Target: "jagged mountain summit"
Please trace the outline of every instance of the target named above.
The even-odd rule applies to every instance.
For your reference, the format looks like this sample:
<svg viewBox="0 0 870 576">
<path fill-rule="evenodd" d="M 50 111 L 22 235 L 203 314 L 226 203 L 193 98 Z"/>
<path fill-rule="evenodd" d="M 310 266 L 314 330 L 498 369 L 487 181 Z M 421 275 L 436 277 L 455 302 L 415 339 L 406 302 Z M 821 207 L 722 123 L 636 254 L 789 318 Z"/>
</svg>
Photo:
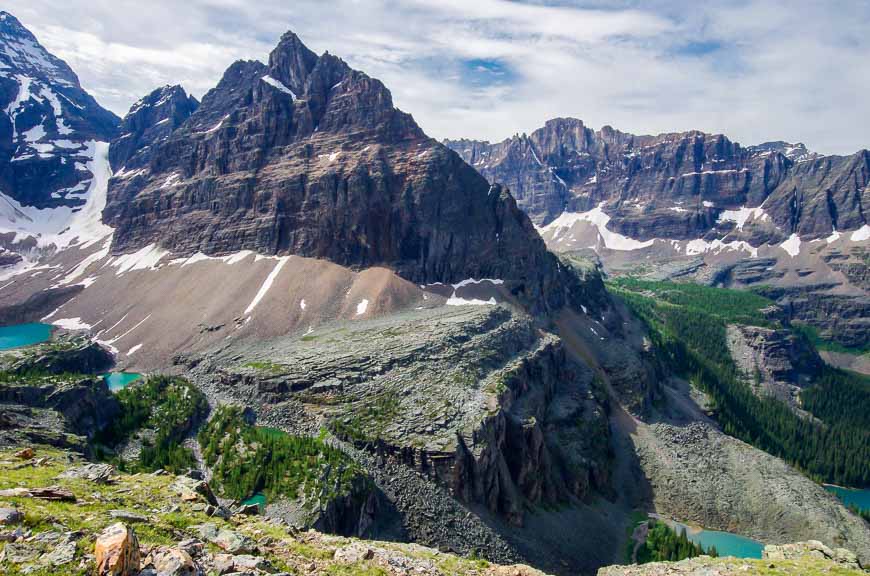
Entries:
<svg viewBox="0 0 870 576">
<path fill-rule="evenodd" d="M 192 96 L 188 95 L 180 85 L 166 85 L 153 91 L 134 104 L 120 123 L 118 136 L 113 142 L 110 150 L 109 159 L 114 170 L 119 170 L 124 166 L 144 166 L 148 162 L 147 150 L 166 138 L 187 120 L 199 106 L 199 102 Z M 139 158 L 133 158 L 137 153 L 141 154 Z"/>
<path fill-rule="evenodd" d="M 115 229 L 112 253 L 132 252 L 153 244 L 178 254 L 225 254 L 247 249 L 264 254 L 293 254 L 321 258 L 356 268 L 385 265 L 415 283 L 456 282 L 469 278 L 503 278 L 507 289 L 525 303 L 557 308 L 564 303 L 564 278 L 531 224 L 504 188 L 490 184 L 449 149 L 426 136 L 409 115 L 394 108 L 390 92 L 381 82 L 355 70 L 331 54 L 315 55 L 293 33 L 286 33 L 270 56 L 268 65 L 251 60 L 234 63 L 194 113 L 166 139 L 124 153 L 137 163 L 116 161 L 116 175 L 110 183 L 104 220 Z"/>
<path fill-rule="evenodd" d="M 2 199 L 0 210 L 0 230 L 3 246 L 23 253 L 40 246 L 69 244 L 83 225 L 82 209 L 105 181 L 107 143 L 116 133 L 118 117 L 103 108 L 82 88 L 76 75 L 66 63 L 48 52 L 16 18 L 7 12 L 0 12 L 0 119 L 0 192 Z M 99 225 L 99 212 L 87 221 Z"/>
</svg>

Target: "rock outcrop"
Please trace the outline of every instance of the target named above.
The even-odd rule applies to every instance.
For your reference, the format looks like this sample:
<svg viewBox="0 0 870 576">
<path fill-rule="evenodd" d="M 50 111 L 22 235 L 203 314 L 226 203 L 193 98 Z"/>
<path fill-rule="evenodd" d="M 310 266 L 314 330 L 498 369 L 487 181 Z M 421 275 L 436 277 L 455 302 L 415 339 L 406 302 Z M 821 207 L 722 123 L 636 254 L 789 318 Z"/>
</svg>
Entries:
<svg viewBox="0 0 870 576">
<path fill-rule="evenodd" d="M 530 319 L 501 307 L 439 308 L 397 315 L 375 321 L 339 325 L 299 337 L 235 346 L 196 364 L 197 381 L 215 395 L 248 404 L 256 397 L 260 421 L 297 432 L 312 433 L 326 425 L 339 436 L 386 459 L 410 467 L 448 489 L 463 502 L 480 505 L 521 525 L 526 506 L 554 504 L 572 498 L 582 499 L 594 491 L 606 489 L 609 479 L 608 429 L 606 423 L 606 398 L 594 389 L 592 372 L 567 358 L 559 338 L 538 333 Z"/>
<path fill-rule="evenodd" d="M 855 553 L 843 548 L 832 549 L 817 541 L 813 540 L 791 544 L 765 546 L 762 557 L 769 560 L 791 560 L 805 558 L 814 558 L 830 560 L 841 566 L 852 569 L 860 569 L 861 565 Z"/>
<path fill-rule="evenodd" d="M 11 353 L 0 362 L 0 367 L 17 374 L 24 375 L 35 372 L 46 374 L 97 374 L 106 372 L 114 365 L 114 359 L 110 351 L 101 345 L 82 335 L 66 333 L 54 335 L 50 341 L 26 349 Z"/>
<path fill-rule="evenodd" d="M 811 384 L 813 378 L 821 369 L 823 361 L 809 342 L 786 329 L 772 329 L 752 326 L 730 325 L 727 329 L 729 349 L 746 382 L 759 394 L 770 396 L 787 403 L 794 408 L 799 408 L 799 393 L 802 388 Z"/>
<path fill-rule="evenodd" d="M 727 557 L 723 558 L 714 558 L 703 556 L 688 559 L 677 562 L 656 562 L 647 564 L 628 566 L 609 566 L 598 570 L 598 576 L 734 576 L 772 574 L 783 576 L 813 576 L 827 574 L 840 574 L 844 576 L 860 576 L 867 573 L 854 561 L 854 554 L 846 550 L 840 549 L 833 551 L 818 542 L 810 541 L 794 544 L 765 547 L 763 558 L 758 560 Z"/>
<path fill-rule="evenodd" d="M 110 423 L 119 411 L 119 405 L 102 378 L 82 378 L 72 379 L 61 376 L 18 376 L 10 375 L 0 386 L 0 439 L 5 444 L 18 444 L 41 443 L 71 447 L 84 452 L 87 448 L 87 439 L 92 437 Z"/>
<path fill-rule="evenodd" d="M 139 573 L 140 557 L 139 543 L 133 529 L 122 523 L 117 523 L 108 527 L 97 537 L 94 550 L 96 565 L 96 575 L 101 576 L 134 576 Z"/>
<path fill-rule="evenodd" d="M 409 115 L 394 108 L 388 88 L 329 53 L 317 57 L 289 32 L 270 55 L 269 64 L 241 61 L 232 65 L 191 116 L 167 138 L 154 143 L 131 165 L 116 166 L 120 174 L 111 180 L 103 219 L 115 229 L 112 251 L 116 254 L 138 250 L 153 243 L 184 256 L 199 252 L 212 255 L 250 249 L 262 254 L 292 254 L 322 258 L 355 268 L 385 265 L 414 283 L 457 282 L 469 278 L 502 278 L 511 294 L 537 312 L 564 306 L 572 279 L 563 272 L 505 188 L 491 185 L 453 152 L 425 135 Z"/>
</svg>

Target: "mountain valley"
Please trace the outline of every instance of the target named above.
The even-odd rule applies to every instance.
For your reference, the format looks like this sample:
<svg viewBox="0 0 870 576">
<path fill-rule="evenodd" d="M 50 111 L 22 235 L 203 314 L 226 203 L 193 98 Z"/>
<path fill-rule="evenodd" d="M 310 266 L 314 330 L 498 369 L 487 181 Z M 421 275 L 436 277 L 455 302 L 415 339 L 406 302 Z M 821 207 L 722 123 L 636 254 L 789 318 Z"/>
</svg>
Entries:
<svg viewBox="0 0 870 576">
<path fill-rule="evenodd" d="M 870 488 L 867 260 L 870 236 L 865 207 L 870 189 L 870 156 L 866 150 L 847 157 L 824 156 L 781 141 L 745 148 L 721 136 L 694 132 L 641 137 L 564 118 L 498 144 L 469 140 L 436 142 L 394 104 L 388 87 L 329 53 L 315 54 L 292 32 L 284 33 L 265 62 L 238 60 L 200 100 L 176 84 L 154 89 L 120 118 L 98 106 L 65 63 L 48 52 L 12 14 L 0 14 L 0 247 L 0 326 L 50 325 L 46 341 L 0 349 L 0 564 L 10 574 L 594 574 L 762 574 L 859 574 L 870 562 L 870 525 L 859 509 L 849 509 L 822 484 Z M 657 518 L 753 539 L 764 559 L 694 558 L 675 563 L 628 566 Z M 111 371 L 144 375 L 114 391 L 104 379 Z"/>
</svg>

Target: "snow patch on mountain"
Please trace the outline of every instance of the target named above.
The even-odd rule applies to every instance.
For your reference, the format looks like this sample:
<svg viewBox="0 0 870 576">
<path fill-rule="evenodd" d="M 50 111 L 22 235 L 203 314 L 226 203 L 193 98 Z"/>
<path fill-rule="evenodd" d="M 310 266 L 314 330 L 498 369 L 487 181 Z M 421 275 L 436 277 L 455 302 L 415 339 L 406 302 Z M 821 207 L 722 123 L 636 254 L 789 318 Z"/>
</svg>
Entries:
<svg viewBox="0 0 870 576">
<path fill-rule="evenodd" d="M 789 238 L 780 245 L 781 248 L 792 257 L 797 256 L 800 252 L 801 240 L 797 233 L 793 233 Z"/>
<path fill-rule="evenodd" d="M 702 239 L 695 239 L 686 243 L 685 248 L 685 252 L 687 256 L 691 256 L 709 253 L 717 254 L 726 251 L 736 251 L 740 250 L 748 252 L 754 258 L 758 256 L 758 249 L 747 242 L 741 241 L 724 242 L 723 240 L 717 239 L 710 241 Z"/>
<path fill-rule="evenodd" d="M 588 222 L 597 228 L 606 249 L 621 251 L 628 251 L 651 247 L 655 240 L 640 241 L 606 229 L 611 217 L 604 212 L 601 204 L 595 208 L 586 212 L 578 213 L 564 212 L 549 224 L 540 229 L 542 233 L 551 233 L 551 240 L 556 241 L 562 233 L 569 230 L 578 222 Z"/>
<path fill-rule="evenodd" d="M 112 267 L 117 268 L 116 275 L 120 276 L 126 272 L 134 270 L 153 270 L 157 269 L 159 263 L 169 252 L 152 243 L 133 253 L 121 255 L 113 259 L 111 263 Z"/>
<path fill-rule="evenodd" d="M 862 227 L 856 230 L 852 233 L 850 238 L 852 241 L 859 242 L 864 241 L 870 239 L 870 225 L 864 224 Z"/>
<path fill-rule="evenodd" d="M 369 303 L 369 299 L 363 299 L 356 305 L 356 316 L 361 316 L 367 311 Z"/>
<path fill-rule="evenodd" d="M 769 216 L 762 207 L 750 208 L 743 206 L 736 210 L 724 210 L 718 217 L 717 222 L 735 222 L 737 230 L 742 230 L 747 221 L 753 220 L 764 221 L 770 220 Z"/>
<path fill-rule="evenodd" d="M 50 78 L 60 84 L 71 86 L 72 82 L 66 76 L 66 71 L 61 68 L 58 61 L 49 55 L 41 45 L 28 33 L 25 35 L 20 32 L 25 30 L 22 27 L 18 34 L 3 33 L 0 45 L 0 52 L 7 64 L 14 68 L 33 71 Z"/>
<path fill-rule="evenodd" d="M 245 315 L 250 315 L 262 299 L 269 291 L 274 281 L 290 257 L 279 257 L 277 263 L 263 283 L 254 298 L 244 312 Z"/>
<path fill-rule="evenodd" d="M 294 100 L 298 99 L 297 95 L 285 85 L 280 81 L 268 75 L 261 77 L 262 81 L 284 93 L 290 95 Z"/>
<path fill-rule="evenodd" d="M 102 223 L 101 215 L 106 203 L 108 181 L 111 175 L 108 160 L 108 144 L 104 142 L 89 141 L 81 154 L 87 157 L 86 168 L 92 173 L 93 177 L 81 197 L 86 200 L 84 206 L 76 207 L 63 206 L 43 209 L 23 205 L 4 192 L 0 192 L 0 233 L 12 233 L 16 236 L 12 242 L 19 242 L 29 237 L 36 238 L 38 247 L 61 249 L 74 245 L 84 248 L 91 246 L 112 233 L 112 229 Z M 68 190 L 80 192 L 82 185 L 80 184 Z"/>
</svg>

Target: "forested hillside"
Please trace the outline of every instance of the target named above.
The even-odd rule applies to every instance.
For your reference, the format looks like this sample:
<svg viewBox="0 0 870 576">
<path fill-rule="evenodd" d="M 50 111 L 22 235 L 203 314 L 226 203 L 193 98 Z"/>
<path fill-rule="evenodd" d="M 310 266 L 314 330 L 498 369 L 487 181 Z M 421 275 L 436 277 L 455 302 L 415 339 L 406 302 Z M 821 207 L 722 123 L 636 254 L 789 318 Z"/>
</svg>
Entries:
<svg viewBox="0 0 870 576">
<path fill-rule="evenodd" d="M 620 296 L 647 326 L 659 361 L 706 393 L 713 401 L 715 417 L 725 432 L 783 459 L 817 480 L 861 488 L 870 485 L 870 428 L 867 424 L 870 412 L 870 378 L 824 366 L 801 395 L 802 406 L 820 421 L 799 416 L 784 403 L 769 397 L 758 397 L 745 382 L 729 352 L 725 331 L 729 324 L 779 326 L 778 321 L 768 313 L 771 301 L 750 292 L 712 288 L 691 284 L 645 281 L 623 278 L 610 283 L 611 289 Z"/>
</svg>

